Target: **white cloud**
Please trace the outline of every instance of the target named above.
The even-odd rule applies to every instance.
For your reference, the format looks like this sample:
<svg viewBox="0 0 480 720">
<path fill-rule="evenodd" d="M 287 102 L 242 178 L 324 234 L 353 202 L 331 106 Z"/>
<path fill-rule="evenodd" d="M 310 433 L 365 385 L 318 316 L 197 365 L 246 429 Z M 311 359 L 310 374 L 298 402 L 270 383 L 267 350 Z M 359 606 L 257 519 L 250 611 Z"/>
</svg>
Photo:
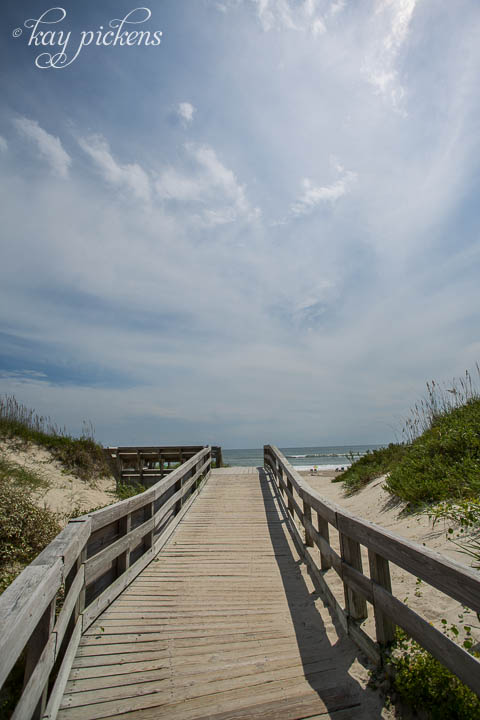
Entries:
<svg viewBox="0 0 480 720">
<path fill-rule="evenodd" d="M 36 144 L 37 148 L 40 153 L 48 162 L 55 173 L 62 177 L 67 177 L 69 168 L 71 164 L 71 159 L 67 152 L 65 151 L 59 138 L 52 135 L 47 132 L 35 121 L 22 116 L 14 119 L 14 123 L 18 131 L 27 138 Z"/>
<path fill-rule="evenodd" d="M 168 167 L 160 173 L 155 185 L 158 197 L 166 201 L 174 200 L 189 205 L 194 218 L 206 225 L 211 226 L 230 223 L 240 219 L 251 220 L 258 216 L 259 211 L 251 207 L 246 196 L 245 189 L 237 180 L 235 174 L 220 161 L 214 149 L 210 146 L 188 143 L 185 147 L 187 158 L 194 161 L 194 169 L 189 171 Z"/>
<path fill-rule="evenodd" d="M 6 152 L 8 148 L 8 144 L 6 140 L 3 136 L 0 136 L 0 152 Z"/>
<path fill-rule="evenodd" d="M 189 124 L 193 121 L 193 117 L 196 109 L 191 103 L 187 102 L 182 102 L 178 104 L 177 112 L 178 116 L 182 122 L 185 126 Z"/>
<path fill-rule="evenodd" d="M 78 139 L 79 145 L 92 159 L 106 181 L 111 185 L 123 188 L 128 192 L 132 192 L 135 198 L 140 200 L 147 201 L 150 199 L 151 191 L 149 177 L 143 168 L 137 163 L 127 164 L 122 164 L 116 161 L 111 152 L 107 141 L 101 136 L 97 135 L 93 135 L 88 137 Z"/>
<path fill-rule="evenodd" d="M 326 30 L 324 16 L 320 8 L 319 0 L 263 0 L 251 0 L 263 29 L 267 32 L 276 29 L 284 29 L 305 32 L 311 32 L 315 37 L 323 34 Z M 242 4 L 242 0 L 226 0 L 216 4 L 217 9 L 224 13 L 228 10 Z"/>
<path fill-rule="evenodd" d="M 372 19 L 371 48 L 368 53 L 364 66 L 364 71 L 368 79 L 375 87 L 379 93 L 389 98 L 394 107 L 400 109 L 402 99 L 405 91 L 398 78 L 398 74 L 395 66 L 399 54 L 407 38 L 410 25 L 418 0 L 377 0 L 377 7 Z"/>
<path fill-rule="evenodd" d="M 344 10 L 345 4 L 345 0 L 336 0 L 338 1 L 332 3 L 330 7 L 330 14 L 333 16 L 339 13 Z"/>
<path fill-rule="evenodd" d="M 313 211 L 319 205 L 326 202 L 332 203 L 346 194 L 357 177 L 356 173 L 349 171 L 344 171 L 342 166 L 338 164 L 334 160 L 336 170 L 344 175 L 333 183 L 325 186 L 315 185 L 307 177 L 302 181 L 303 191 L 299 198 L 291 206 L 290 211 L 293 216 L 298 216 L 305 215 Z"/>
</svg>

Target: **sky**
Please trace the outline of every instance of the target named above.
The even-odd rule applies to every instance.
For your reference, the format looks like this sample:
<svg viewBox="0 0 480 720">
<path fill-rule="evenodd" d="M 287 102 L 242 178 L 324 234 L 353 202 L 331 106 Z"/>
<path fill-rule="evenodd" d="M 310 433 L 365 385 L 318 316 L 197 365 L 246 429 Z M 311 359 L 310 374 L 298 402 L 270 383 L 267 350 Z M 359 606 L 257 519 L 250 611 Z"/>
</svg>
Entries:
<svg viewBox="0 0 480 720">
<path fill-rule="evenodd" d="M 448 382 L 480 360 L 479 205 L 480 175 L 480 7 L 477 0 L 156 0 L 144 6 L 128 0 L 41 1 L 6 0 L 3 4 L 0 49 L 0 394 L 9 394 L 77 434 L 87 419 L 103 444 L 220 444 L 227 448 L 382 443 L 401 438 L 401 426 L 430 379 Z"/>
</svg>

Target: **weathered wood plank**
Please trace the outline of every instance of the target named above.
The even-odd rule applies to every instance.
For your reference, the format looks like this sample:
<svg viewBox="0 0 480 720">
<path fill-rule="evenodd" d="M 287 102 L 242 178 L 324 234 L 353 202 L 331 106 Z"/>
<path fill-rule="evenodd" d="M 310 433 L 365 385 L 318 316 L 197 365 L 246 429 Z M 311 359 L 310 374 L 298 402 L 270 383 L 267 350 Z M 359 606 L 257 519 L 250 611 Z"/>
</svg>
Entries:
<svg viewBox="0 0 480 720">
<path fill-rule="evenodd" d="M 55 596 L 62 582 L 63 564 L 60 558 L 52 566 L 29 565 L 0 596 L 0 686 L 4 682 L 48 606 Z"/>
<path fill-rule="evenodd" d="M 92 524 L 91 529 L 94 532 L 102 527 L 116 521 L 123 516 L 136 510 L 161 496 L 167 490 L 186 474 L 198 461 L 210 454 L 210 448 L 205 448 L 181 466 L 172 471 L 168 476 L 142 493 L 94 512 L 89 515 Z"/>
<path fill-rule="evenodd" d="M 43 704 L 42 700 L 47 686 L 49 676 L 54 663 L 55 657 L 56 636 L 52 634 L 36 662 L 35 667 L 26 685 L 11 717 L 11 720 L 24 720 L 31 718 L 37 710 L 39 716 L 43 715 Z"/>
<path fill-rule="evenodd" d="M 184 516 L 202 489 L 205 483 L 205 481 L 188 499 L 182 510 L 172 521 L 163 532 L 155 541 L 154 546 L 146 551 L 144 555 L 129 567 L 128 570 L 115 581 L 97 598 L 87 607 L 83 614 L 83 633 L 104 609 L 110 605 L 113 601 L 153 559 L 168 539 L 177 525 Z"/>
<path fill-rule="evenodd" d="M 85 574 L 85 566 L 82 564 L 74 579 L 72 584 L 65 598 L 64 603 L 53 628 L 56 638 L 56 642 L 55 659 L 57 656 L 63 639 L 69 623 L 79 598 L 81 592 L 84 586 Z"/>
<path fill-rule="evenodd" d="M 159 540 L 168 542 L 163 551 L 88 628 L 80 643 L 58 720 L 70 720 L 117 716 L 126 713 L 133 717 L 204 718 L 216 714 L 289 698 L 293 693 L 309 698 L 311 714 L 326 712 L 327 705 L 312 688 L 322 688 L 322 698 L 332 698 L 328 707 L 342 708 L 351 686 L 338 689 L 338 677 L 348 678 L 343 669 L 350 666 L 353 646 L 331 644 L 325 632 L 325 621 L 331 626 L 329 613 L 322 617 L 312 595 L 311 576 L 297 564 L 301 555 L 289 534 L 270 482 L 257 476 L 213 476 L 202 487 L 202 495 L 174 531 L 170 525 Z M 362 704 L 355 690 L 353 706 Z"/>
<path fill-rule="evenodd" d="M 392 593 L 389 565 L 388 561 L 381 556 L 369 549 L 368 553 L 371 579 L 377 584 L 383 587 L 387 592 Z M 376 635 L 378 642 L 382 645 L 386 645 L 395 639 L 395 625 L 375 604 L 375 598 L 373 597 L 376 631 Z"/>
<path fill-rule="evenodd" d="M 80 640 L 82 627 L 82 620 L 80 617 L 77 621 L 68 645 L 49 698 L 48 703 L 43 716 L 43 720 L 55 720 L 63 697 L 65 688 Z"/>
</svg>

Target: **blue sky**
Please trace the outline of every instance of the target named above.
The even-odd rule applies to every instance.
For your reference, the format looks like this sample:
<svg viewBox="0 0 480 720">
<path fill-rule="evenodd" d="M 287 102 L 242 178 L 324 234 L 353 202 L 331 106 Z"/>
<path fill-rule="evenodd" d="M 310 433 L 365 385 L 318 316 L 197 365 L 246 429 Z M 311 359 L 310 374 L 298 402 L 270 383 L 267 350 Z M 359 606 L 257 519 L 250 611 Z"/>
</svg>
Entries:
<svg viewBox="0 0 480 720">
<path fill-rule="evenodd" d="M 163 32 L 160 46 L 86 46 L 67 67 L 37 68 L 37 55 L 60 49 L 28 45 L 31 29 L 23 25 L 56 5 L 8 0 L 2 9 L 0 142 L 1 212 L 0 319 L 0 389 L 76 432 L 87 418 L 103 443 L 213 443 L 231 447 L 388 442 L 393 439 L 430 378 L 448 381 L 479 361 L 479 144 L 480 10 L 476 0 L 367 0 L 155 0 L 141 29 Z M 75 55 L 82 32 L 95 31 L 143 6 L 122 0 L 110 1 L 62 2 L 66 17 L 43 28 L 72 33 L 66 49 L 67 63 Z"/>
</svg>

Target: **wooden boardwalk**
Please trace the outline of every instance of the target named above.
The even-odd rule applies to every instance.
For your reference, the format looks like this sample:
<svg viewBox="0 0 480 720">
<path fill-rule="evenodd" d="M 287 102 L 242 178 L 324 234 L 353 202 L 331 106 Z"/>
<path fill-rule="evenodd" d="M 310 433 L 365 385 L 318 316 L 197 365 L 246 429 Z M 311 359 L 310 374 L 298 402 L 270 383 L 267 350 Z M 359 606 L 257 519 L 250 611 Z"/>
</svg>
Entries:
<svg viewBox="0 0 480 720">
<path fill-rule="evenodd" d="M 161 552 L 91 626 L 80 641 L 58 716 L 59 720 L 87 720 L 95 718 L 167 719 L 172 720 L 255 718 L 269 719 L 332 718 L 339 720 L 380 717 L 380 712 L 365 709 L 365 694 L 348 671 L 358 651 L 349 637 L 338 638 L 330 614 L 319 598 L 292 540 L 272 482 L 263 470 L 247 469 L 214 470 L 204 489 Z"/>
</svg>

